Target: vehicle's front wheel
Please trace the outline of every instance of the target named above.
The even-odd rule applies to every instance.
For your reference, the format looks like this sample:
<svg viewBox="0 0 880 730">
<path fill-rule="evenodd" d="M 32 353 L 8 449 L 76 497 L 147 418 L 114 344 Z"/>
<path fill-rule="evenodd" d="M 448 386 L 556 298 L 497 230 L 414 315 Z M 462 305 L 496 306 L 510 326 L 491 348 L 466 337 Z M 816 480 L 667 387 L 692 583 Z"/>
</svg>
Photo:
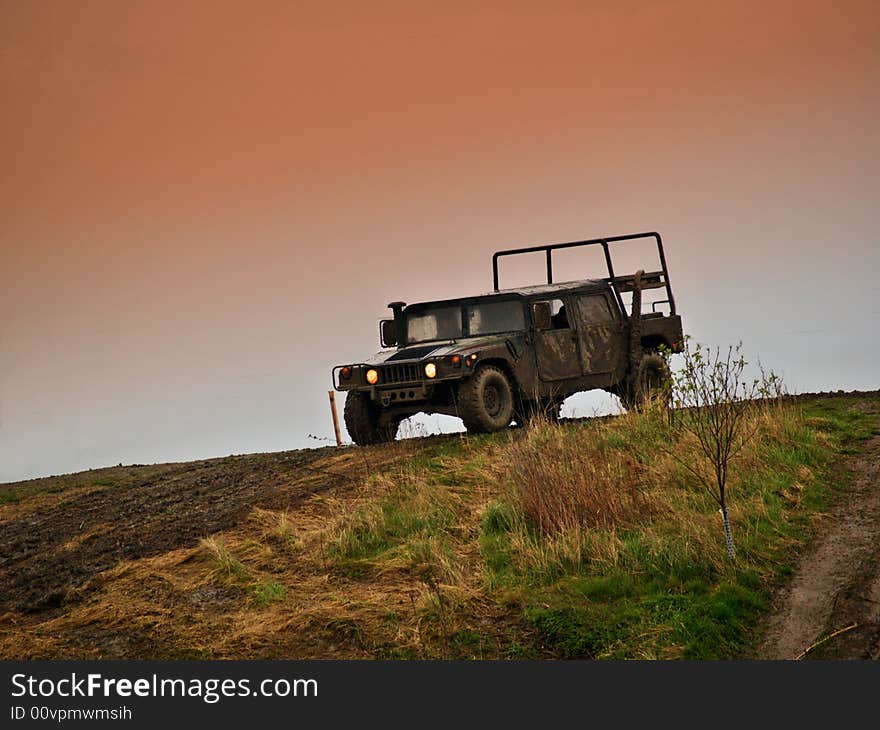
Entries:
<svg viewBox="0 0 880 730">
<path fill-rule="evenodd" d="M 508 376 L 500 369 L 491 365 L 480 365 L 472 376 L 461 383 L 458 390 L 458 406 L 459 414 L 468 432 L 475 433 L 493 432 L 506 428 L 514 417 L 514 403 L 513 390 Z"/>
<path fill-rule="evenodd" d="M 379 411 L 371 400 L 368 393 L 357 391 L 350 391 L 347 396 L 344 408 L 344 419 L 346 427 L 354 442 L 358 445 L 368 445 L 393 441 L 396 436 L 400 419 L 394 419 L 389 424 L 380 425 Z"/>
</svg>

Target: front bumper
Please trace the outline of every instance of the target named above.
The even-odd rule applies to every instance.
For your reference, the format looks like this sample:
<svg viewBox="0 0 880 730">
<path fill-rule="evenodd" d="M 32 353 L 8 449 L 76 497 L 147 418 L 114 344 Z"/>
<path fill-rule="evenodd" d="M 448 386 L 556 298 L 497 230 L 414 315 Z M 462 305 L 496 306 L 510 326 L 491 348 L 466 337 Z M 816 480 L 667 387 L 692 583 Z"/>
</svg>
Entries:
<svg viewBox="0 0 880 730">
<path fill-rule="evenodd" d="M 426 359 L 417 361 L 401 361 L 389 363 L 371 364 L 363 363 L 345 366 L 341 365 L 334 367 L 332 373 L 333 386 L 336 390 L 343 391 L 358 390 L 374 393 L 406 391 L 406 399 L 427 398 L 437 385 L 463 379 L 471 370 L 462 365 L 454 366 L 441 360 Z M 433 378 L 428 378 L 425 374 L 425 366 L 429 363 L 434 363 L 437 369 L 437 375 Z M 372 369 L 377 371 L 379 380 L 374 384 L 367 383 L 366 372 Z M 348 368 L 350 372 L 347 378 L 342 378 L 341 373 L 344 368 Z M 380 396 L 375 394 L 374 399 L 379 400 Z"/>
</svg>

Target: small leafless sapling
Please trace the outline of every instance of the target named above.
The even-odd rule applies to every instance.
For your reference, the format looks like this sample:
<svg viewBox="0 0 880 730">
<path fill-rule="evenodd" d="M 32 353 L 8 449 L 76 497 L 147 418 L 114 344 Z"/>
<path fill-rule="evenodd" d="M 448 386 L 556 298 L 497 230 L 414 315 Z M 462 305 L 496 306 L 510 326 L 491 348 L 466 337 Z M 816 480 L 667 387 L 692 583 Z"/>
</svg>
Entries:
<svg viewBox="0 0 880 730">
<path fill-rule="evenodd" d="M 736 557 L 728 512 L 728 479 L 732 461 L 753 438 L 757 429 L 757 420 L 750 418 L 756 404 L 773 394 L 781 393 L 781 381 L 777 375 L 761 370 L 761 378 L 749 380 L 744 377 L 747 362 L 741 354 L 741 343 L 723 350 L 700 345 L 691 345 L 688 340 L 683 355 L 683 367 L 673 375 L 673 400 L 677 410 L 674 428 L 688 432 L 697 439 L 702 464 L 695 465 L 674 450 L 670 453 L 697 478 L 718 505 L 722 520 L 727 553 L 731 561 Z"/>
</svg>

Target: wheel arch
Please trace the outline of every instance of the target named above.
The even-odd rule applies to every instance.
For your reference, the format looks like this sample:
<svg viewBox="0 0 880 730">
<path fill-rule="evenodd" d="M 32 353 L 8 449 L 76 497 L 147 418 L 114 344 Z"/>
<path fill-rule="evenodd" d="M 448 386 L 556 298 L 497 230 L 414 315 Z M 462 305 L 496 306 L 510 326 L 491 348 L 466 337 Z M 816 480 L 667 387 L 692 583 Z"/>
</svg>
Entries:
<svg viewBox="0 0 880 730">
<path fill-rule="evenodd" d="M 500 369 L 509 379 L 514 395 L 519 395 L 522 391 L 519 383 L 517 379 L 513 368 L 510 362 L 504 358 L 496 356 L 478 360 L 474 370 L 482 365 L 491 365 Z"/>
<path fill-rule="evenodd" d="M 671 349 L 672 344 L 668 338 L 661 334 L 651 334 L 641 337 L 640 343 L 643 351 L 655 351 L 663 347 Z"/>
</svg>

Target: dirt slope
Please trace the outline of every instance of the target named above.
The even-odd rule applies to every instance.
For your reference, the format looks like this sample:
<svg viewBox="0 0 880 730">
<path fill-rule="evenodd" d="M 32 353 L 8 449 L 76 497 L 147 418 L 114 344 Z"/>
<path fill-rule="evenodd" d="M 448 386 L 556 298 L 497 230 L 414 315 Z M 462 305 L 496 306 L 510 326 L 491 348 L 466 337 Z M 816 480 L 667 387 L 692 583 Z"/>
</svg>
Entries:
<svg viewBox="0 0 880 730">
<path fill-rule="evenodd" d="M 779 593 L 757 656 L 764 659 L 824 658 L 880 659 L 880 435 L 875 435 L 858 453 L 843 459 L 838 474 L 845 486 L 815 542 L 802 556 L 792 577 Z"/>
<path fill-rule="evenodd" d="M 349 602 L 361 587 L 358 581 L 344 582 L 331 596 L 324 567 L 304 565 L 296 559 L 300 530 L 327 525 L 363 487 L 368 476 L 381 473 L 448 437 L 432 436 L 378 447 L 310 450 L 236 456 L 191 463 L 117 467 L 0 486 L 0 658 L 192 658 L 371 657 L 370 652 L 358 650 L 349 625 L 334 615 L 334 605 Z M 262 561 L 269 546 L 268 575 L 282 572 L 291 579 L 295 610 L 254 607 L 254 594 L 237 586 L 218 585 L 210 576 L 215 566 L 202 542 L 208 536 L 241 550 L 255 550 Z M 406 600 L 399 610 L 410 609 L 411 594 L 392 585 L 383 606 Z M 255 546 L 252 537 L 265 527 L 265 542 Z"/>
<path fill-rule="evenodd" d="M 6 611 L 37 613 L 59 606 L 67 594 L 93 576 L 123 561 L 142 558 L 197 544 L 199 539 L 239 524 L 254 507 L 290 509 L 305 497 L 345 482 L 351 477 L 322 469 L 320 462 L 329 456 L 327 449 L 238 456 L 189 463 L 112 468 L 3 486 L 9 503 L 0 508 L 0 616 Z"/>
</svg>

